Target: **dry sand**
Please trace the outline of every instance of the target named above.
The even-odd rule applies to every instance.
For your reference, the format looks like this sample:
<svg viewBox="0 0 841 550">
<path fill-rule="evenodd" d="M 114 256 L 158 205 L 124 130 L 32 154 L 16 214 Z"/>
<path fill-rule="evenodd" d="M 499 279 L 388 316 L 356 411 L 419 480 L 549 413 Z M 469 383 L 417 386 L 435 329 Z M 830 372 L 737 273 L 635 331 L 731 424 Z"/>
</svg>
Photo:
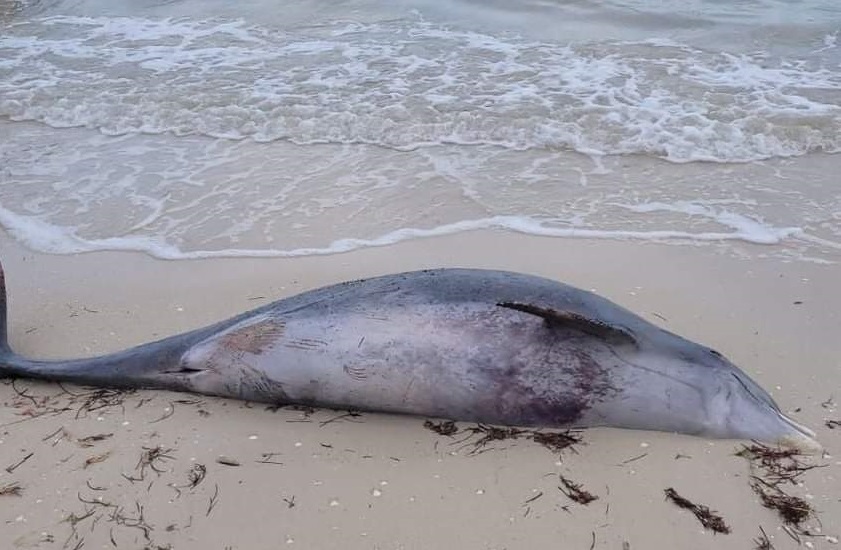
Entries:
<svg viewBox="0 0 841 550">
<path fill-rule="evenodd" d="M 749 485 L 748 461 L 733 455 L 741 443 L 638 431 L 594 429 L 583 432 L 584 444 L 558 455 L 530 441 L 501 441 L 471 455 L 471 447 L 423 428 L 423 419 L 371 414 L 349 417 L 334 411 L 269 410 L 262 405 L 157 391 L 138 391 L 110 404 L 90 397 L 116 397 L 76 387 L 19 380 L 0 385 L 0 487 L 17 482 L 21 494 L 0 496 L 0 531 L 3 548 L 344 549 L 435 549 L 630 548 L 635 549 L 752 548 L 762 526 L 777 549 L 797 547 L 775 513 L 762 507 Z M 203 325 L 263 303 L 313 287 L 357 277 L 432 266 L 493 267 L 535 273 L 593 289 L 666 328 L 719 349 L 756 378 L 799 421 L 815 429 L 828 454 L 809 460 L 823 467 L 806 472 L 791 493 L 807 499 L 818 512 L 804 527 L 822 536 L 802 537 L 803 544 L 833 549 L 841 532 L 841 426 L 831 430 L 824 422 L 841 417 L 829 398 L 841 401 L 841 296 L 837 266 L 758 259 L 761 247 L 744 246 L 738 258 L 717 248 L 545 239 L 495 232 L 478 232 L 332 256 L 271 260 L 158 261 L 140 254 L 108 252 L 71 256 L 33 254 L 2 235 L 0 241 L 10 299 L 10 341 L 16 350 L 33 357 L 62 358 L 102 353 Z M 714 534 L 663 497 L 667 487 L 722 514 L 733 533 Z M 587 506 L 573 502 L 558 490 L 560 473 L 599 497 Z M 188 487 L 200 464 L 207 471 L 197 487 Z M 238 466 L 219 464 L 220 455 L 236 461 Z M 98 442 L 79 440 L 106 433 Z"/>
</svg>

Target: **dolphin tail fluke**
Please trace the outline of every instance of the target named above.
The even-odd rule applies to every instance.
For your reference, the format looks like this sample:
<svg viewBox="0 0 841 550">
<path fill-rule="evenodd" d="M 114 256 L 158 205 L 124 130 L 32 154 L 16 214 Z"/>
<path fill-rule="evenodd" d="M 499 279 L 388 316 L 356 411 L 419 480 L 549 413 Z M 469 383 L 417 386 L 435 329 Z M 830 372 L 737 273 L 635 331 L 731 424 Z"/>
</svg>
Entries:
<svg viewBox="0 0 841 550">
<path fill-rule="evenodd" d="M 7 303 L 4 273 L 1 261 L 0 263 L 0 365 L 3 365 L 3 359 L 6 354 L 12 354 L 11 349 L 8 344 L 7 331 Z"/>
<path fill-rule="evenodd" d="M 7 303 L 7 297 L 4 273 L 2 263 L 0 263 L 0 378 L 14 377 L 17 373 L 17 365 L 21 362 L 21 358 L 13 352 L 8 342 Z"/>
<path fill-rule="evenodd" d="M 3 270 L 0 264 L 0 378 L 27 378 L 67 382 L 90 385 L 131 388 L 142 387 L 162 387 L 174 390 L 179 384 L 179 378 L 168 373 L 178 369 L 182 355 L 190 346 L 204 337 L 208 330 L 200 330 L 135 347 L 124 351 L 91 358 L 56 361 L 32 360 L 15 353 L 8 343 L 7 298 Z"/>
<path fill-rule="evenodd" d="M 15 353 L 10 346 L 8 340 L 7 296 L 3 266 L 0 261 L 0 378 L 15 377 L 21 375 L 27 375 L 21 371 L 21 366 L 27 362 L 25 359 Z"/>
</svg>

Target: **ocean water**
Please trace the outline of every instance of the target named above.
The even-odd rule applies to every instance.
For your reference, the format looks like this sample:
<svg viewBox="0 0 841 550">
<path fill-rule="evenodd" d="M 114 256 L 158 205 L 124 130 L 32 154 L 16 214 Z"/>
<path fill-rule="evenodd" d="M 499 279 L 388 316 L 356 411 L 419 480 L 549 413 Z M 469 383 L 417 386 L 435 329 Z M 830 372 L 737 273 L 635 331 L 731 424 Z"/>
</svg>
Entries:
<svg viewBox="0 0 841 550">
<path fill-rule="evenodd" d="M 684 246 L 718 246 L 727 252 L 751 252 L 796 261 L 834 261 L 841 253 L 841 4 L 835 0 L 395 0 L 298 0 L 289 2 L 197 0 L 0 0 L 0 225 L 33 249 L 56 253 L 130 249 L 169 259 L 217 256 L 286 256 L 333 253 L 426 237 L 487 228 L 556 237 L 663 241 Z"/>
</svg>

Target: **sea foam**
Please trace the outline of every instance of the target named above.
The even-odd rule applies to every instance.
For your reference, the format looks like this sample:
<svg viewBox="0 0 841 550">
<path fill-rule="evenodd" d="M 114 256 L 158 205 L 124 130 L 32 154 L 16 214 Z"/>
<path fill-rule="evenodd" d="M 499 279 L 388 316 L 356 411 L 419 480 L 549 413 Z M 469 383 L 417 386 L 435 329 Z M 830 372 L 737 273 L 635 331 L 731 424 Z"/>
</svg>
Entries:
<svg viewBox="0 0 841 550">
<path fill-rule="evenodd" d="M 229 140 L 286 141 L 301 144 L 368 144 L 401 150 L 444 144 L 491 145 L 513 149 L 560 149 L 600 155 L 645 154 L 676 162 L 704 161 L 731 162 L 839 151 L 841 144 L 841 70 L 804 59 L 776 60 L 761 52 L 747 54 L 713 53 L 666 40 L 634 42 L 603 41 L 573 44 L 529 40 L 510 34 L 485 34 L 412 19 L 375 23 L 336 22 L 293 30 L 264 28 L 237 21 L 54 16 L 8 26 L 0 40 L 0 116 L 15 121 L 37 121 L 57 128 L 86 127 L 111 135 L 134 133 L 210 136 Z"/>
</svg>

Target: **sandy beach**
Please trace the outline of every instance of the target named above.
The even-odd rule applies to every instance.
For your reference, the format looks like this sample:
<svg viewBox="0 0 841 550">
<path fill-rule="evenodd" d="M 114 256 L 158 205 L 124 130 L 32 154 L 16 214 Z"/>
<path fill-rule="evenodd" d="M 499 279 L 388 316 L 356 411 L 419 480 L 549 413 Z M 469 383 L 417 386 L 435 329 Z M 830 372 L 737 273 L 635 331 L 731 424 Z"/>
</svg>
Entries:
<svg viewBox="0 0 841 550">
<path fill-rule="evenodd" d="M 432 267 L 482 267 L 540 275 L 594 291 L 663 328 L 719 351 L 773 395 L 786 414 L 815 431 L 826 452 L 806 457 L 742 442 L 601 427 L 570 433 L 565 448 L 547 447 L 547 436 L 431 419 L 350 411 L 296 409 L 164 391 L 125 391 L 0 378 L 0 549 L 275 550 L 539 550 L 833 549 L 841 537 L 841 192 L 841 2 L 834 0 L 724 2 L 720 0 L 654 1 L 297 0 L 248 2 L 67 0 L 0 0 L 0 252 L 8 294 L 9 342 L 15 351 L 34 360 L 91 357 L 195 329 L 305 290 L 358 278 Z"/>
<path fill-rule="evenodd" d="M 763 529 L 776 549 L 799 547 L 774 511 L 764 508 L 750 484 L 750 461 L 734 454 L 744 443 L 628 430 L 594 429 L 581 432 L 582 442 L 557 454 L 527 439 L 497 441 L 479 448 L 466 429 L 450 438 L 425 429 L 421 418 L 328 411 L 272 410 L 262 405 L 153 390 L 122 394 L 40 382 L 3 380 L 0 393 L 0 487 L 19 486 L 0 497 L 0 531 L 8 548 L 273 549 L 277 548 L 426 549 L 634 548 L 638 549 L 753 548 Z M 801 543 L 816 548 L 834 548 L 841 533 L 841 428 L 826 421 L 841 420 L 841 378 L 837 266 L 761 258 L 762 246 L 742 245 L 737 256 L 714 246 L 685 246 L 539 238 L 500 232 L 472 232 L 329 256 L 288 259 L 224 259 L 166 262 L 135 253 L 106 252 L 64 256 L 33 253 L 3 234 L 0 241 L 9 297 L 10 343 L 19 353 L 38 358 L 66 358 L 98 354 L 194 328 L 297 292 L 346 279 L 432 266 L 492 267 L 534 273 L 592 289 L 665 328 L 719 349 L 773 394 L 785 411 L 817 432 L 826 454 L 802 459 L 813 468 L 785 490 L 814 506 L 815 516 L 801 524 Z M 667 488 L 720 514 L 732 533 L 715 534 L 664 496 Z M 564 496 L 560 475 L 598 498 L 585 505 Z"/>
</svg>

